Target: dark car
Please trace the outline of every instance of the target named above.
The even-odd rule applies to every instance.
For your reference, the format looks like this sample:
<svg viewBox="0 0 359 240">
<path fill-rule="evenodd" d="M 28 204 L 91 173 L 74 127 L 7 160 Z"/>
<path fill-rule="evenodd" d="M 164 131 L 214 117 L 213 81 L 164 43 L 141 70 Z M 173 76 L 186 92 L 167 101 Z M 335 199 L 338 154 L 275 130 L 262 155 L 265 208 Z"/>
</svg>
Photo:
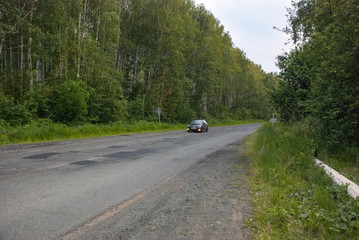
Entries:
<svg viewBox="0 0 359 240">
<path fill-rule="evenodd" d="M 204 120 L 192 120 L 188 126 L 187 128 L 187 132 L 208 132 L 208 123 Z"/>
</svg>

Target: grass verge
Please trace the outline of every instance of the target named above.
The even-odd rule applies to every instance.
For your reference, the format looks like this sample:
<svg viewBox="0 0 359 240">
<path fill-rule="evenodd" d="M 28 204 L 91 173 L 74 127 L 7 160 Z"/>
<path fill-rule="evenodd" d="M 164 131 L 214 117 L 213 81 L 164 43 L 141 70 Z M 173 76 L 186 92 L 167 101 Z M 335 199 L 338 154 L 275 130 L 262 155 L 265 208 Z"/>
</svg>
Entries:
<svg viewBox="0 0 359 240">
<path fill-rule="evenodd" d="M 359 199 L 352 199 L 346 192 L 346 187 L 341 187 L 333 183 L 332 179 L 326 175 L 323 169 L 315 166 L 312 156 L 311 140 L 306 135 L 307 129 L 306 125 L 302 124 L 287 126 L 279 124 L 266 124 L 253 136 L 250 153 L 252 159 L 250 187 L 253 201 L 253 216 L 249 221 L 256 239 L 359 239 Z"/>
<path fill-rule="evenodd" d="M 160 124 L 146 121 L 140 121 L 131 124 L 123 122 L 118 122 L 110 124 L 97 125 L 93 124 L 85 124 L 73 126 L 58 123 L 54 123 L 49 120 L 42 120 L 23 126 L 11 127 L 4 124 L 0 124 L 0 145 L 41 142 L 65 140 L 86 138 L 107 136 L 116 135 L 136 133 L 142 133 L 155 132 L 179 130 L 185 130 L 187 125 L 185 124 L 174 124 L 164 123 Z M 216 126 L 236 125 L 241 124 L 264 122 L 260 120 L 246 120 L 244 121 L 231 121 L 210 123 L 210 128 Z"/>
<path fill-rule="evenodd" d="M 13 127 L 14 128 L 0 128 L 0 145 L 23 143 L 43 142 L 50 141 L 77 139 L 85 138 L 106 136 L 126 134 L 136 133 L 155 132 L 184 129 L 183 124 L 168 124 L 164 123 L 160 125 L 155 123 L 143 121 L 141 121 L 131 124 L 120 122 L 104 125 L 86 124 L 71 126 L 63 124 L 48 122 L 40 122 L 29 125 Z"/>
</svg>

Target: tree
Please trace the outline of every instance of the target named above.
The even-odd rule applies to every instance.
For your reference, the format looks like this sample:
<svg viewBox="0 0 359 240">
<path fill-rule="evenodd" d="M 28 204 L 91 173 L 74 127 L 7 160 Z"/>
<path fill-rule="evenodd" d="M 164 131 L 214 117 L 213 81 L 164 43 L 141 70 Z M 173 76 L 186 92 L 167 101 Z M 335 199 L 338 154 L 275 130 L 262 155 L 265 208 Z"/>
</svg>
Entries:
<svg viewBox="0 0 359 240">
<path fill-rule="evenodd" d="M 194 117 L 240 118 L 259 117 L 266 117 L 270 108 L 267 87 L 264 83 L 266 76 L 261 67 L 248 60 L 244 53 L 233 46 L 231 38 L 217 18 L 202 5 L 197 6 L 192 0 L 68 0 L 62 1 L 10 0 L 0 3 L 0 91 L 7 96 L 13 96 L 15 102 L 29 108 L 34 118 L 50 117 L 55 121 L 67 123 L 89 121 L 95 123 L 105 123 L 133 118 L 151 121 L 156 119 L 155 109 L 160 106 L 163 110 L 162 120 L 170 122 L 176 121 L 185 122 Z M 75 113 L 75 106 L 65 106 L 80 100 L 78 113 Z"/>
<path fill-rule="evenodd" d="M 308 116 L 308 107 L 309 93 L 311 85 L 311 77 L 313 73 L 310 61 L 305 50 L 307 48 L 297 48 L 290 53 L 278 57 L 278 66 L 281 70 L 280 75 L 283 81 L 280 83 L 279 87 L 273 94 L 273 100 L 282 120 L 286 122 L 297 122 Z"/>
<path fill-rule="evenodd" d="M 359 9 L 357 0 L 340 1 L 312 0 L 302 0 L 293 3 L 293 7 L 289 13 L 289 21 L 290 25 L 286 30 L 291 35 L 294 42 L 299 46 L 287 55 L 279 58 L 279 66 L 282 70 L 281 75 L 286 83 L 281 89 L 288 90 L 288 86 L 296 90 L 287 96 L 281 92 L 274 97 L 283 101 L 277 101 L 277 107 L 284 109 L 284 104 L 292 101 L 288 99 L 295 99 L 298 107 L 304 106 L 305 108 L 294 108 L 301 117 L 308 115 L 316 137 L 331 146 L 359 146 L 359 140 L 357 132 L 359 131 L 359 107 L 358 103 L 359 95 L 359 43 L 356 39 L 359 39 Z"/>
<path fill-rule="evenodd" d="M 87 103 L 89 96 L 88 92 L 86 88 L 82 82 L 73 80 L 69 80 L 56 86 L 54 90 L 50 99 L 51 103 L 50 105 L 51 107 L 52 117 L 54 121 L 65 123 L 80 123 L 85 121 L 87 116 Z"/>
</svg>

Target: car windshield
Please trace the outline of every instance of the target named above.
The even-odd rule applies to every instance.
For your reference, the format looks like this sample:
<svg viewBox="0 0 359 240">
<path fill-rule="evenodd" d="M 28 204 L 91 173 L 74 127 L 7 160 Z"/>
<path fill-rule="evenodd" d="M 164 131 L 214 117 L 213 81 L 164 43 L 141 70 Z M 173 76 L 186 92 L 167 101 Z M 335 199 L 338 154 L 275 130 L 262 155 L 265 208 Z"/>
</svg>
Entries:
<svg viewBox="0 0 359 240">
<path fill-rule="evenodd" d="M 192 120 L 190 124 L 202 124 L 202 120 Z"/>
</svg>

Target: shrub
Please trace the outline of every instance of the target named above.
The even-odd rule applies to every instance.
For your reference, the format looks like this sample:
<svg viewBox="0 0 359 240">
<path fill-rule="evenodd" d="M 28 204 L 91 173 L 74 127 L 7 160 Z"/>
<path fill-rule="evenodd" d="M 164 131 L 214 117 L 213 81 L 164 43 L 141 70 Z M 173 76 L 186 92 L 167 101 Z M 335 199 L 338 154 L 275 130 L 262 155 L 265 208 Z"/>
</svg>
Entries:
<svg viewBox="0 0 359 240">
<path fill-rule="evenodd" d="M 12 126 L 28 123 L 31 119 L 31 114 L 24 105 L 23 105 L 19 103 L 15 103 L 14 98 L 10 96 L 6 96 L 0 93 L 0 120 L 5 120 L 6 122 Z"/>
<path fill-rule="evenodd" d="M 52 93 L 51 103 L 52 109 L 51 108 L 52 115 L 52 119 L 55 121 L 65 123 L 77 123 L 84 122 L 86 119 L 88 111 L 87 108 L 87 102 L 89 98 L 89 94 L 86 88 L 85 84 L 80 81 L 69 80 L 56 86 Z"/>
<path fill-rule="evenodd" d="M 49 106 L 48 97 L 51 91 L 51 90 L 48 86 L 41 84 L 37 84 L 36 86 L 35 84 L 33 91 L 30 91 L 25 94 L 22 98 L 23 103 L 31 114 L 32 114 L 33 118 L 49 118 L 50 116 L 50 111 Z"/>
</svg>

